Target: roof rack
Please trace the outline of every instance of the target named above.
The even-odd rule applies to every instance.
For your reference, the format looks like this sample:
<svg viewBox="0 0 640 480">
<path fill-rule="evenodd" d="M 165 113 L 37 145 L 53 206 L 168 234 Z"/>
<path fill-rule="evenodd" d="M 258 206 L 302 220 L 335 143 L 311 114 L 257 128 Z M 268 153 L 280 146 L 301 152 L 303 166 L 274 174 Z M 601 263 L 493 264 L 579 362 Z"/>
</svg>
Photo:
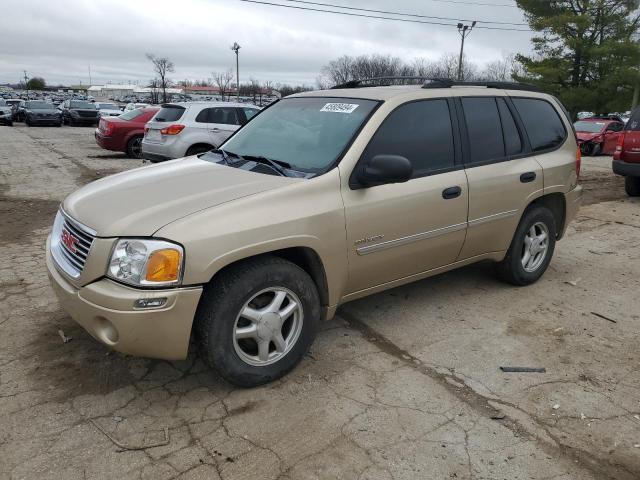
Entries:
<svg viewBox="0 0 640 480">
<path fill-rule="evenodd" d="M 420 76 L 385 76 L 383 77 L 375 77 L 349 81 L 332 87 L 332 89 L 340 89 L 359 88 L 379 86 L 386 86 L 407 84 L 409 82 L 414 84 L 418 81 L 422 81 L 422 88 L 450 88 L 456 86 L 473 86 L 489 88 L 532 91 L 541 91 L 539 87 L 529 84 L 514 82 L 484 81 L 457 81 L 445 78 L 436 78 Z"/>
</svg>

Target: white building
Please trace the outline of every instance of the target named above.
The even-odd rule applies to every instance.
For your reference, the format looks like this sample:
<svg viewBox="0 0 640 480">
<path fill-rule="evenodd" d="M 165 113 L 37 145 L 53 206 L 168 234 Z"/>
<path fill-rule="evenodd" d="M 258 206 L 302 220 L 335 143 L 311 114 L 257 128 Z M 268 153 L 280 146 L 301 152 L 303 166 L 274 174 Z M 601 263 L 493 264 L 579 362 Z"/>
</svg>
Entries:
<svg viewBox="0 0 640 480">
<path fill-rule="evenodd" d="M 128 95 L 143 94 L 148 94 L 152 92 L 152 89 L 148 87 L 141 87 L 137 85 L 123 84 L 108 84 L 104 85 L 93 85 L 88 88 L 87 93 L 97 98 L 110 98 L 123 97 Z M 183 88 L 166 88 L 167 94 L 179 94 L 183 93 Z"/>
</svg>

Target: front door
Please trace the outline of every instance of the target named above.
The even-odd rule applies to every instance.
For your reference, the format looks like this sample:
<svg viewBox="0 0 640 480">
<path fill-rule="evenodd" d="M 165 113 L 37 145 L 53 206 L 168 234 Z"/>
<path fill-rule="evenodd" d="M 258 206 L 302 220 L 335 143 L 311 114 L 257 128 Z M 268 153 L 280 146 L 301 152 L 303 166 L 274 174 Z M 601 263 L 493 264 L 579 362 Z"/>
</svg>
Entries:
<svg viewBox="0 0 640 480">
<path fill-rule="evenodd" d="M 455 141 L 449 102 L 443 98 L 406 103 L 397 108 L 388 116 L 374 135 L 362 155 L 361 162 L 380 154 L 400 155 L 409 159 L 414 169 L 413 178 L 405 183 L 389 184 L 354 190 L 348 186 L 351 172 L 341 167 L 342 191 L 345 208 L 349 269 L 347 292 L 353 293 L 417 274 L 455 262 L 465 239 L 468 202 L 467 178 L 464 171 L 456 163 L 457 139 Z"/>
</svg>

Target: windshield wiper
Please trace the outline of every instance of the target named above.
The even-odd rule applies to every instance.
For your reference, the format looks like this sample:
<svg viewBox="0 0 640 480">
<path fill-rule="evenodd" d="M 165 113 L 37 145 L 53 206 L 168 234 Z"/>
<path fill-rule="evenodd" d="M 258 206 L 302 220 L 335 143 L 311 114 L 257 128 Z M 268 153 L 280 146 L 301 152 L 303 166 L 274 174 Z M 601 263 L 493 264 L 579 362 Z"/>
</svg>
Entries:
<svg viewBox="0 0 640 480">
<path fill-rule="evenodd" d="M 213 149 L 215 150 L 211 150 L 210 153 L 217 153 L 221 156 L 223 160 L 226 165 L 231 165 L 231 160 L 230 162 L 229 156 L 227 152 L 221 149 Z"/>
<path fill-rule="evenodd" d="M 250 160 L 270 166 L 282 176 L 289 176 L 286 172 L 283 167 L 290 169 L 291 165 L 286 162 L 278 160 L 273 160 L 263 156 L 250 155 L 246 155 L 242 157 L 238 157 L 248 160 Z"/>
</svg>

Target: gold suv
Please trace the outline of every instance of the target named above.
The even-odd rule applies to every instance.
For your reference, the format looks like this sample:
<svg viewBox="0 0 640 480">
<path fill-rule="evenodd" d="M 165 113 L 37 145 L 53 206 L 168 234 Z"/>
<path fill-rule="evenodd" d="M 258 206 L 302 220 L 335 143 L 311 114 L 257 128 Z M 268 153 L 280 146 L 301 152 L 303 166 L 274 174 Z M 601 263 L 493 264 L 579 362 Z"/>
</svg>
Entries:
<svg viewBox="0 0 640 480">
<path fill-rule="evenodd" d="M 299 362 L 312 343 L 320 320 L 331 318 L 340 304 L 481 260 L 495 261 L 500 278 L 521 287 L 539 279 L 550 263 L 556 243 L 577 211 L 583 190 L 578 185 L 580 157 L 570 119 L 557 99 L 516 84 L 459 85 L 435 81 L 423 85 L 371 86 L 355 81 L 340 88 L 292 95 L 263 110 L 218 149 L 203 154 L 121 173 L 93 182 L 67 197 L 59 210 L 46 248 L 48 271 L 57 296 L 68 313 L 100 342 L 127 354 L 168 359 L 185 359 L 192 337 L 204 358 L 225 378 L 236 385 L 253 386 L 281 377 Z"/>
</svg>

